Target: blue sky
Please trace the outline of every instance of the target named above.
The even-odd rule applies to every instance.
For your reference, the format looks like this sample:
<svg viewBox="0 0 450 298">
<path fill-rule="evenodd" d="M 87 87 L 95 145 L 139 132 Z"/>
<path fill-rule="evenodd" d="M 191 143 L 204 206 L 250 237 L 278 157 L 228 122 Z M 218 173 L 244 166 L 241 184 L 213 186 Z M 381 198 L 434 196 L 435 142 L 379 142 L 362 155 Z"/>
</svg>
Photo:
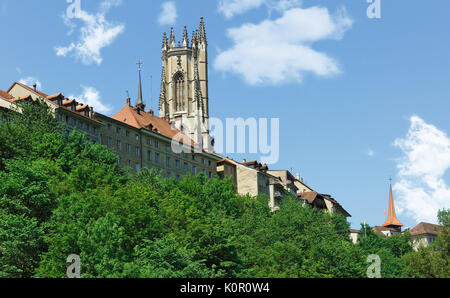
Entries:
<svg viewBox="0 0 450 298">
<path fill-rule="evenodd" d="M 199 23 L 200 15 L 205 17 L 209 46 L 209 91 L 211 116 L 223 119 L 230 117 L 280 118 L 280 160 L 271 169 L 287 169 L 302 175 L 307 183 L 320 192 L 332 194 L 353 216 L 350 220 L 356 229 L 365 218 L 370 225 L 384 224 L 383 212 L 388 206 L 389 176 L 392 174 L 399 219 L 409 228 L 421 221 L 434 221 L 437 208 L 450 208 L 450 141 L 449 136 L 450 84 L 450 39 L 448 35 L 450 2 L 442 0 L 431 1 L 381 0 L 382 19 L 368 19 L 366 0 L 313 1 L 309 0 L 225 0 L 165 1 L 121 0 L 93 1 L 81 0 L 82 18 L 64 19 L 68 3 L 64 0 L 0 0 L 0 30 L 3 41 L 0 51 L 0 89 L 5 90 L 16 80 L 40 81 L 42 91 L 51 94 L 59 92 L 93 103 L 96 109 L 112 115 L 125 104 L 126 89 L 135 100 L 137 93 L 137 59 L 144 60 L 145 97 L 150 98 L 149 77 L 153 75 L 153 106 L 157 106 L 161 68 L 160 52 L 162 33 L 174 25 L 178 41 L 186 24 L 189 34 Z M 260 158 L 256 156 L 230 155 L 238 160 Z M 81 31 L 86 30 L 88 43 L 83 43 Z"/>
</svg>

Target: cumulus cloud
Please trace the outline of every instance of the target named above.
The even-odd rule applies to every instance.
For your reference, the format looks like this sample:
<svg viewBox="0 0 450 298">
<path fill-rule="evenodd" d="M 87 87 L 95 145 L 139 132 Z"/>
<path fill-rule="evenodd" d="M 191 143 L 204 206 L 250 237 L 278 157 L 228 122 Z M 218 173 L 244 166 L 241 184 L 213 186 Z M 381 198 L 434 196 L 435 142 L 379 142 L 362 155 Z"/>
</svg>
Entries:
<svg viewBox="0 0 450 298">
<path fill-rule="evenodd" d="M 371 149 L 369 151 L 368 149 L 367 155 L 370 157 L 374 157 L 375 155 L 375 151 Z"/>
<path fill-rule="evenodd" d="M 174 1 L 170 1 L 162 3 L 162 10 L 158 18 L 158 21 L 160 25 L 175 25 L 177 18 L 177 10 L 176 5 Z"/>
<path fill-rule="evenodd" d="M 301 0 L 219 0 L 218 10 L 228 19 L 236 15 L 242 14 L 248 11 L 253 9 L 258 8 L 264 5 L 270 10 L 274 10 L 283 11 L 293 7 L 297 7 L 301 4 Z"/>
<path fill-rule="evenodd" d="M 439 209 L 450 208 L 450 187 L 443 177 L 450 167 L 450 138 L 442 131 L 417 116 L 410 117 L 410 127 L 408 133 L 404 138 L 400 138 L 395 141 L 394 145 L 400 149 L 403 154 L 402 158 L 398 160 L 398 175 L 399 181 L 393 186 L 397 193 L 398 208 L 400 213 L 404 213 L 413 218 L 418 222 L 424 221 L 426 222 L 437 223 L 437 213 Z"/>
<path fill-rule="evenodd" d="M 72 95 L 68 97 L 70 98 L 74 98 L 79 102 L 85 104 L 86 104 L 92 107 L 97 111 L 101 113 L 107 113 L 111 111 L 111 107 L 102 103 L 101 101 L 101 97 L 100 92 L 93 87 L 87 86 L 81 86 L 83 90 L 82 94 L 81 94 L 77 96 Z"/>
<path fill-rule="evenodd" d="M 75 58 L 88 65 L 94 63 L 99 65 L 102 63 L 101 50 L 111 44 L 120 34 L 124 32 L 125 28 L 124 24 L 116 24 L 105 19 L 105 16 L 111 7 L 117 6 L 121 4 L 122 0 L 106 0 L 101 2 L 99 10 L 96 14 L 91 14 L 79 8 L 75 7 L 73 12 L 68 9 L 67 13 L 63 16 L 64 22 L 70 29 L 69 36 L 77 27 L 73 20 L 81 20 L 83 24 L 79 31 L 80 31 L 80 35 L 78 41 L 74 42 L 67 46 L 63 47 L 60 46 L 55 48 L 56 56 L 66 56 L 71 53 Z"/>
<path fill-rule="evenodd" d="M 39 79 L 38 79 L 34 77 L 30 76 L 31 77 L 26 77 L 19 80 L 20 81 L 18 82 L 31 87 L 32 86 L 35 84 L 37 85 L 37 89 L 43 90 L 42 89 L 42 84 Z"/>
<path fill-rule="evenodd" d="M 220 71 L 237 73 L 243 77 L 247 83 L 254 85 L 269 82 L 274 84 L 286 81 L 293 81 L 301 82 L 305 73 L 309 72 L 319 76 L 329 76 L 341 72 L 337 62 L 326 54 L 313 49 L 312 44 L 321 40 L 338 40 L 342 38 L 344 33 L 351 28 L 353 21 L 348 17 L 344 7 L 337 11 L 334 15 L 330 14 L 327 8 L 321 7 L 304 8 L 293 8 L 286 10 L 280 18 L 274 20 L 268 19 L 258 24 L 247 23 L 239 27 L 228 29 L 227 36 L 235 43 L 232 47 L 219 53 L 214 64 L 215 69 Z"/>
</svg>

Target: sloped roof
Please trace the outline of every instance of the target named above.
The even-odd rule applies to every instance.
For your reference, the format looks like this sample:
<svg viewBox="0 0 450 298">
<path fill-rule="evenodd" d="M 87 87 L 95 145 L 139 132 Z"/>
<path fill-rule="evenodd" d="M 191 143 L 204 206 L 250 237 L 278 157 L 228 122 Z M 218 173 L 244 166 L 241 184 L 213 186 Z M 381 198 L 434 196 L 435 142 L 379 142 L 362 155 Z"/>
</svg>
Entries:
<svg viewBox="0 0 450 298">
<path fill-rule="evenodd" d="M 188 136 L 183 134 L 177 129 L 175 128 L 166 120 L 153 115 L 138 108 L 125 105 L 121 110 L 112 117 L 112 119 L 125 123 L 129 125 L 138 129 L 147 129 L 157 133 L 168 138 L 172 139 L 179 134 L 184 137 L 180 141 L 193 147 L 194 143 Z"/>
<path fill-rule="evenodd" d="M 15 85 L 18 85 L 32 93 L 36 94 L 50 101 L 58 106 L 59 108 L 77 115 L 83 118 L 85 118 L 97 123 L 98 124 L 102 124 L 101 122 L 91 117 L 86 116 L 82 111 L 74 111 L 66 107 L 65 105 L 74 103 L 77 104 L 76 100 L 72 99 L 72 100 L 67 99 L 62 102 L 62 105 L 58 105 L 54 100 L 60 97 L 64 98 L 64 96 L 60 93 L 49 95 L 46 94 L 33 88 L 19 82 L 14 82 L 8 90 L 7 92 L 11 91 Z M 21 98 L 14 98 L 10 99 L 11 101 L 16 102 L 20 100 L 32 99 L 31 95 L 29 95 L 29 96 Z M 84 109 L 88 107 L 87 105 L 84 105 Z"/>
<path fill-rule="evenodd" d="M 384 231 L 389 231 L 393 232 L 398 233 L 398 230 L 394 228 L 387 227 L 381 226 L 375 226 L 371 229 L 375 232 L 374 233 L 380 236 L 386 237 L 388 236 L 381 232 Z"/>
<path fill-rule="evenodd" d="M 10 88 L 9 88 L 7 92 L 10 92 L 11 90 L 16 84 L 19 85 L 24 88 L 41 96 L 45 98 L 47 98 L 50 96 L 40 91 L 36 90 L 33 90 L 35 89 L 19 82 L 14 82 Z"/>
<path fill-rule="evenodd" d="M 437 235 L 439 234 L 441 230 L 441 226 L 429 223 L 421 222 L 415 227 L 411 230 L 411 235 L 414 236 L 429 234 L 430 235 Z"/>
<path fill-rule="evenodd" d="M 5 99 L 10 100 L 14 99 L 15 98 L 6 92 L 2 90 L 0 90 L 0 97 L 1 97 Z"/>
</svg>

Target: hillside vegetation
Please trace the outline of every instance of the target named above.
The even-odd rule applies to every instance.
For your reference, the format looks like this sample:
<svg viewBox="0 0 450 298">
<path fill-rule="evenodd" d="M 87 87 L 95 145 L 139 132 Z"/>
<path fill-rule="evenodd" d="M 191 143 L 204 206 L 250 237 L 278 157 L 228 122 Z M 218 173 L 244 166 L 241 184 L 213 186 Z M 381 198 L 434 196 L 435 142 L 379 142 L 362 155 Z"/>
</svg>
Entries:
<svg viewBox="0 0 450 298">
<path fill-rule="evenodd" d="M 230 180 L 209 179 L 202 175 L 184 177 L 181 181 L 163 178 L 154 170 L 143 169 L 136 177 L 129 175 L 127 169 L 118 168 L 118 157 L 104 146 L 90 143 L 83 134 L 75 130 L 68 136 L 63 135 L 63 126 L 53 117 L 45 104 L 23 104 L 23 114 L 9 113 L 9 121 L 0 122 L 0 277 L 13 278 L 64 278 L 69 264 L 65 261 L 70 254 L 80 255 L 82 277 L 91 278 L 131 277 L 154 278 L 275 277 L 326 277 L 349 278 L 366 277 L 368 254 L 380 255 L 382 277 L 449 277 L 448 257 L 449 253 L 448 212 L 441 212 L 440 216 L 445 228 L 435 247 L 413 252 L 408 235 L 396 236 L 386 239 L 373 234 L 367 226 L 360 244 L 354 245 L 348 238 L 349 225 L 342 216 L 332 216 L 303 205 L 293 197 L 286 198 L 278 212 L 272 214 L 268 206 L 268 198 L 237 195 Z"/>
</svg>

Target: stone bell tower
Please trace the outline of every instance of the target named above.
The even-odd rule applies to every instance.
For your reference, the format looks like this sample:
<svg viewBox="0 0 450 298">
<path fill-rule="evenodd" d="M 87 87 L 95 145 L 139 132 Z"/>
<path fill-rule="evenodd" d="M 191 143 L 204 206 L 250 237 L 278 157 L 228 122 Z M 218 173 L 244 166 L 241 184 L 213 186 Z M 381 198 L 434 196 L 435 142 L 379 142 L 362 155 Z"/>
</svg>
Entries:
<svg viewBox="0 0 450 298">
<path fill-rule="evenodd" d="M 208 85 L 207 40 L 204 21 L 202 16 L 199 29 L 193 31 L 191 41 L 189 41 L 188 32 L 185 26 L 182 41 L 177 42 L 172 27 L 169 39 L 164 32 L 162 47 L 162 65 L 161 90 L 159 104 L 159 116 L 166 119 L 182 132 L 190 137 L 197 145 L 201 144 L 201 148 L 207 150 L 212 151 L 212 143 L 210 135 L 209 118 Z"/>
</svg>

